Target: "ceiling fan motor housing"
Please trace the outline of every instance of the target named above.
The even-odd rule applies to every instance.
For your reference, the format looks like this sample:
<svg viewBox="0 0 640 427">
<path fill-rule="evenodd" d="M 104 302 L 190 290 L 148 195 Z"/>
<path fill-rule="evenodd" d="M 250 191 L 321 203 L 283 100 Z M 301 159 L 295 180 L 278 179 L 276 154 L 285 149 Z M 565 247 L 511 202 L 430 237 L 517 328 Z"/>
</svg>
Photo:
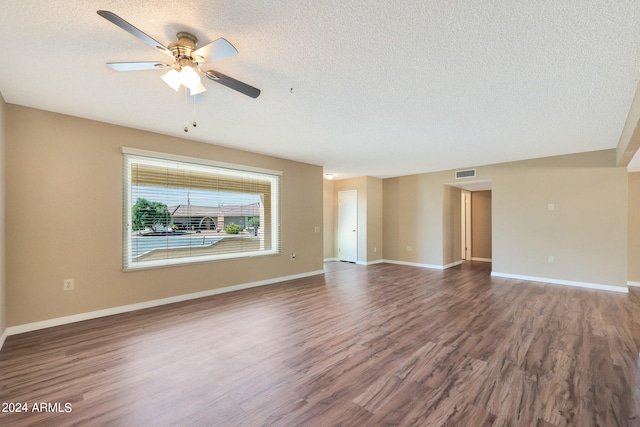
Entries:
<svg viewBox="0 0 640 427">
<path fill-rule="evenodd" d="M 193 64 L 199 65 L 203 63 L 204 58 L 193 54 L 197 47 L 197 38 L 193 35 L 187 32 L 178 32 L 176 36 L 177 37 L 177 41 L 172 42 L 168 47 L 171 51 L 176 59 L 177 64 L 181 67 L 184 66 L 193 66 Z"/>
</svg>

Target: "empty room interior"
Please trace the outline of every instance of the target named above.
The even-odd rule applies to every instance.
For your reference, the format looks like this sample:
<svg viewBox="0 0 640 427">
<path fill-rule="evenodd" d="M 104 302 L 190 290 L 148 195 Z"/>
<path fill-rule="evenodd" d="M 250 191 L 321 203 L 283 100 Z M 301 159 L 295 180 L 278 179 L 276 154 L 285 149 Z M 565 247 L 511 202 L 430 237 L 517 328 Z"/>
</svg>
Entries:
<svg viewBox="0 0 640 427">
<path fill-rule="evenodd" d="M 371 426 L 379 425 L 456 426 L 640 426 L 640 2 L 611 0 L 600 2 L 366 1 L 146 2 L 61 0 L 53 2 L 2 2 L 0 33 L 5 42 L 0 71 L 0 425 Z"/>
</svg>

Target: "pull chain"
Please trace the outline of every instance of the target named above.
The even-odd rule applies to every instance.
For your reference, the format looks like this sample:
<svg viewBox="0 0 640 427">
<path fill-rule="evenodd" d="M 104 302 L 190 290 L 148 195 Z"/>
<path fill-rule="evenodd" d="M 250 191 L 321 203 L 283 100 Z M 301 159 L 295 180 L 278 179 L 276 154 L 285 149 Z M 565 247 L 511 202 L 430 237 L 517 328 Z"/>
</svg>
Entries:
<svg viewBox="0 0 640 427">
<path fill-rule="evenodd" d="M 196 96 L 192 96 L 191 101 L 193 105 L 193 111 L 192 109 L 193 118 L 192 127 L 195 128 L 197 127 L 196 114 Z M 188 88 L 185 88 L 185 111 L 187 111 L 188 113 L 190 97 Z M 187 133 L 189 132 L 189 128 L 190 127 L 186 126 L 184 128 L 184 132 Z"/>
</svg>

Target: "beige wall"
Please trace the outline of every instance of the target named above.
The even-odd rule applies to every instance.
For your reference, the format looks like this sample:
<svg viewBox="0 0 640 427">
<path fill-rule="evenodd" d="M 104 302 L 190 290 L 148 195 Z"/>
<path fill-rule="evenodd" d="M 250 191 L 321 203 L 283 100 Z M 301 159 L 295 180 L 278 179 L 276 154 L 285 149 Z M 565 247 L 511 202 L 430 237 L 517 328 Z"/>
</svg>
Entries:
<svg viewBox="0 0 640 427">
<path fill-rule="evenodd" d="M 627 254 L 627 176 L 625 168 L 616 167 L 616 150 L 595 152 L 477 167 L 477 180 L 492 179 L 492 270 L 499 273 L 626 287 Z M 444 253 L 444 237 L 450 238 L 451 233 L 446 230 L 444 217 L 455 215 L 460 208 L 446 203 L 445 184 L 455 181 L 454 170 L 384 179 L 384 259 L 440 266 L 450 264 L 449 255 Z M 547 263 L 550 255 L 555 257 L 555 264 Z M 555 211 L 547 210 L 550 203 L 555 204 Z"/>
<path fill-rule="evenodd" d="M 383 192 L 382 179 L 371 177 L 366 177 L 367 189 L 367 243 L 366 241 L 367 255 L 366 262 L 370 263 L 382 260 L 383 250 L 383 229 L 382 231 L 383 223 L 382 211 L 383 201 Z"/>
<path fill-rule="evenodd" d="M 368 263 L 380 261 L 383 253 L 382 222 L 382 179 L 367 177 L 356 178 L 334 181 L 333 188 L 333 215 L 335 227 L 333 251 L 334 256 L 326 258 L 338 258 L 338 238 L 337 234 L 338 214 L 338 194 L 342 191 L 356 190 L 358 203 L 358 236 L 357 263 Z"/>
<path fill-rule="evenodd" d="M 367 229 L 367 263 L 382 261 L 382 254 L 384 250 L 384 242 L 382 239 L 382 207 L 384 203 L 382 187 L 382 180 L 378 178 L 369 177 L 367 179 L 367 221 L 369 225 Z"/>
<path fill-rule="evenodd" d="M 628 173 L 628 264 L 628 280 L 640 285 L 640 172 Z"/>
<path fill-rule="evenodd" d="M 0 95 L 0 337 L 4 333 L 7 325 L 6 312 L 6 281 L 5 258 L 5 170 L 5 136 L 6 132 L 5 125 L 5 115 L 6 105 L 1 93 Z"/>
<path fill-rule="evenodd" d="M 372 262 L 385 259 L 443 266 L 460 259 L 459 217 L 460 213 L 459 190 L 445 185 L 453 181 L 453 171 L 448 171 L 386 179 L 364 177 L 323 184 L 321 167 L 319 167 L 12 105 L 0 104 L 0 148 L 4 145 L 5 182 L 21 183 L 6 189 L 6 198 L 0 198 L 7 209 L 5 216 L 7 253 L 5 274 L 0 275 L 0 334 L 6 327 L 250 282 L 322 270 L 322 258 L 333 258 L 336 253 L 337 192 L 358 189 L 359 231 L 358 262 Z M 477 179 L 493 180 L 493 271 L 504 273 L 622 286 L 629 280 L 640 281 L 640 273 L 633 261 L 639 257 L 638 239 L 640 227 L 633 219 L 639 217 L 640 174 L 627 174 L 625 169 L 615 167 L 615 150 L 479 167 Z M 282 256 L 226 261 L 125 273 L 121 271 L 122 146 L 159 151 L 283 171 L 282 192 Z M 62 279 L 75 278 L 76 291 L 62 292 Z M 547 255 L 554 255 L 556 263 L 548 264 Z M 555 211 L 547 210 L 548 203 L 555 203 Z M 290 261 L 290 252 L 296 252 L 296 261 Z M 627 231 L 627 187 L 629 226 Z M 324 233 L 314 232 L 321 225 Z M 332 203 L 322 207 L 323 199 Z M 0 224 L 0 244 L 3 228 Z"/>
<path fill-rule="evenodd" d="M 336 230 L 334 226 L 335 222 L 334 215 L 334 181 L 325 179 L 323 185 L 323 256 L 325 260 L 327 260 L 335 258 L 334 247 L 334 237 Z"/>
<path fill-rule="evenodd" d="M 471 208 L 472 212 L 471 216 L 472 250 L 472 259 L 477 258 L 489 261 L 492 257 L 492 243 L 491 239 L 492 231 L 491 223 L 492 219 L 491 214 L 491 191 L 478 191 L 471 193 Z"/>
<path fill-rule="evenodd" d="M 6 104 L 6 181 L 16 184 L 6 188 L 6 216 L 7 270 L 6 294 L 8 326 L 12 326 L 224 287 L 322 270 L 322 233 L 314 231 L 322 226 L 322 168 L 315 166 L 137 130 Z M 122 273 L 122 146 L 156 151 L 282 171 L 281 192 L 282 255 L 223 261 Z M 75 291 L 61 291 L 64 278 L 75 278 Z M 290 260 L 291 251 L 296 253 L 296 260 Z"/>
<path fill-rule="evenodd" d="M 626 286 L 627 244 L 627 169 L 615 167 L 615 150 L 597 152 L 512 163 L 497 168 L 493 185 L 493 271 L 617 286 Z M 548 263 L 547 256 L 555 256 L 555 264 Z M 555 211 L 547 210 L 550 203 L 555 205 Z"/>
<path fill-rule="evenodd" d="M 461 189 L 446 185 L 443 188 L 443 206 L 442 208 L 444 212 L 448 212 L 451 214 L 442 216 L 443 226 L 443 264 L 448 265 L 459 262 L 462 257 L 462 247 L 461 238 L 462 240 L 461 223 L 462 218 L 461 207 L 462 203 L 461 196 Z"/>
<path fill-rule="evenodd" d="M 459 240 L 459 225 L 455 228 L 451 220 L 444 221 L 443 210 L 447 206 L 451 215 L 455 215 L 455 197 L 452 192 L 457 192 L 459 198 L 459 190 L 443 185 L 453 179 L 449 173 L 438 172 L 383 179 L 383 225 L 384 259 L 435 266 L 441 266 L 449 263 L 460 259 L 460 248 L 456 252 L 455 245 L 460 245 L 452 241 L 444 244 L 443 234 L 447 232 L 447 236 L 452 239 L 457 230 Z M 445 257 L 445 245 L 448 249 Z M 451 201 L 446 205 L 445 200 Z"/>
</svg>

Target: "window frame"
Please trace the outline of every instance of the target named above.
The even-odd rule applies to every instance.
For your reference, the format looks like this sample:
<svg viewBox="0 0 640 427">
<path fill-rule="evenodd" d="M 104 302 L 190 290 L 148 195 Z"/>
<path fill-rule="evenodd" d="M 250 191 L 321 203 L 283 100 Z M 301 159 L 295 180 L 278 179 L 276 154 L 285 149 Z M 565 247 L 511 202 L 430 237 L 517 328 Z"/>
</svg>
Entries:
<svg viewBox="0 0 640 427">
<path fill-rule="evenodd" d="M 274 170 L 191 157 L 132 148 L 122 146 L 123 178 L 122 186 L 123 190 L 122 229 L 123 271 L 134 271 L 172 266 L 225 260 L 277 255 L 281 252 L 280 209 L 280 189 L 282 172 Z M 210 255 L 199 255 L 171 258 L 165 258 L 157 260 L 137 261 L 132 260 L 132 209 L 133 205 L 132 196 L 132 164 L 139 164 L 150 166 L 164 166 L 172 162 L 195 171 L 224 174 L 237 179 L 239 175 L 256 177 L 270 183 L 270 194 L 269 249 L 252 250 Z M 263 235 L 262 245 L 267 243 Z"/>
</svg>

